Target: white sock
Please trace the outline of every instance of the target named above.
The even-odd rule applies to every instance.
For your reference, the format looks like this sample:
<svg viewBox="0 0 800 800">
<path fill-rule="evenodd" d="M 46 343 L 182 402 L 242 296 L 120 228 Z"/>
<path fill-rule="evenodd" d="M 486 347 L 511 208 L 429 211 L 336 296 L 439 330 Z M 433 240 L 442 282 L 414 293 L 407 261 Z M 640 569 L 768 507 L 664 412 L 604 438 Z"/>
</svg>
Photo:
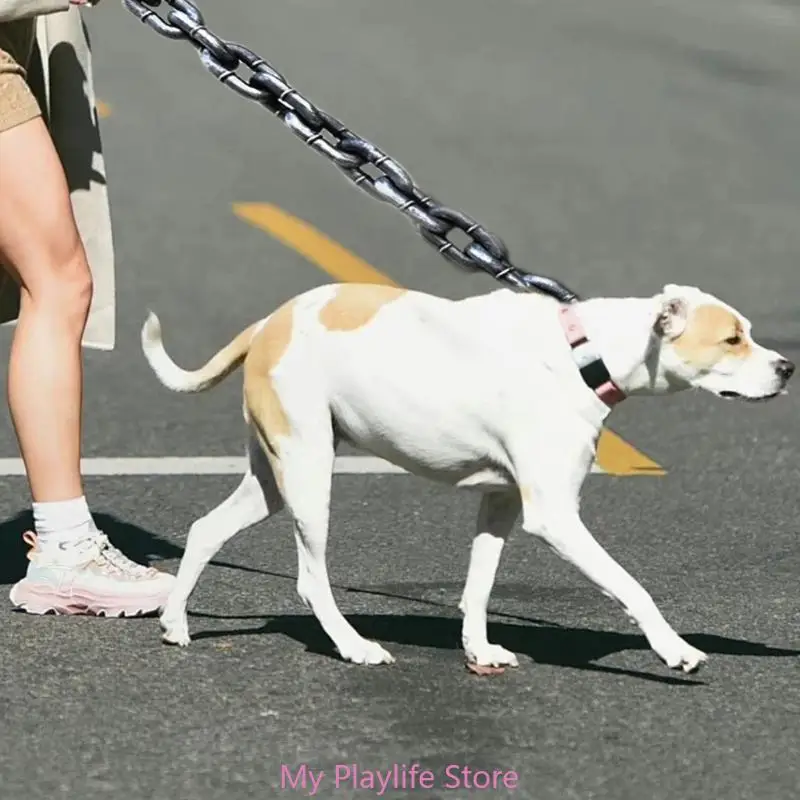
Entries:
<svg viewBox="0 0 800 800">
<path fill-rule="evenodd" d="M 65 501 L 39 503 L 33 502 L 33 513 L 36 532 L 39 541 L 42 546 L 46 546 L 50 542 L 70 539 L 77 541 L 95 533 L 96 529 L 85 496 Z"/>
</svg>

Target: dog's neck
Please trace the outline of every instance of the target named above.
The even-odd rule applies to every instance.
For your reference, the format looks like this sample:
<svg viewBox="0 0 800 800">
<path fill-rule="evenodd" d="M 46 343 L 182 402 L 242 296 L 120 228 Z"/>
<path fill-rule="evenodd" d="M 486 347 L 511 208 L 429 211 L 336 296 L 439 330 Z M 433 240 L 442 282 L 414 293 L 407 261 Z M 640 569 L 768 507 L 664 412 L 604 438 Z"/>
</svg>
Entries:
<svg viewBox="0 0 800 800">
<path fill-rule="evenodd" d="M 588 338 L 603 361 L 615 384 L 628 396 L 670 393 L 680 388 L 668 379 L 660 365 L 660 352 L 659 341 L 654 332 L 654 326 L 660 309 L 655 297 L 643 298 L 599 298 L 587 300 L 576 304 L 575 309 Z"/>
</svg>

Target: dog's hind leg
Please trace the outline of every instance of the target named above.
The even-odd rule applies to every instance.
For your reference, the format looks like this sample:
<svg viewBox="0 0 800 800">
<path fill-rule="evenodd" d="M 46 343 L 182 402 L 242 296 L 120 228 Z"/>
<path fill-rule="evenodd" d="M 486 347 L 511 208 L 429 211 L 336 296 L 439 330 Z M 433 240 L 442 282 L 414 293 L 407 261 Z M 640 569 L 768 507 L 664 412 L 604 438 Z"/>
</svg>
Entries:
<svg viewBox="0 0 800 800">
<path fill-rule="evenodd" d="M 468 661 L 483 666 L 519 666 L 515 655 L 501 646 L 489 643 L 487 636 L 487 607 L 504 545 L 521 511 L 521 501 L 518 491 L 492 492 L 484 494 L 479 510 L 476 535 L 473 540 L 467 576 L 459 608 L 463 614 L 462 633 L 462 644 Z"/>
<path fill-rule="evenodd" d="M 204 568 L 226 542 L 238 532 L 259 522 L 281 510 L 283 503 L 273 472 L 260 447 L 252 438 L 249 443 L 249 466 L 239 485 L 227 499 L 192 525 L 188 537 L 185 552 L 181 560 L 175 584 L 162 612 L 160 618 L 164 642 L 185 646 L 190 642 L 186 609 L 188 601 Z"/>
<path fill-rule="evenodd" d="M 348 622 L 337 607 L 330 584 L 326 560 L 326 551 L 329 529 L 331 484 L 334 461 L 334 439 L 329 420 L 325 421 L 328 430 L 304 428 L 303 436 L 284 441 L 281 447 L 281 467 L 282 489 L 288 507 L 293 516 L 298 563 L 297 592 L 306 606 L 310 608 L 344 660 L 360 664 L 393 663 L 394 659 L 380 644 L 364 639 Z"/>
</svg>

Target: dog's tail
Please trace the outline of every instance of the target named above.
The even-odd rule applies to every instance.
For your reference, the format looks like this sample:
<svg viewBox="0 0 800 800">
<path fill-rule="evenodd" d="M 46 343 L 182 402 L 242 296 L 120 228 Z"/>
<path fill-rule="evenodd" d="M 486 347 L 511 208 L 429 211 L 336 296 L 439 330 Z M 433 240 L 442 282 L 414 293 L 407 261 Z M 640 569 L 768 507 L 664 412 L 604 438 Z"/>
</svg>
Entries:
<svg viewBox="0 0 800 800">
<path fill-rule="evenodd" d="M 144 354 L 151 367 L 162 384 L 173 391 L 189 393 L 204 391 L 215 386 L 240 366 L 247 354 L 257 323 L 250 326 L 237 335 L 233 340 L 214 355 L 205 365 L 194 371 L 185 370 L 177 365 L 168 354 L 163 344 L 160 321 L 155 313 L 150 311 L 141 331 L 141 343 Z"/>
</svg>

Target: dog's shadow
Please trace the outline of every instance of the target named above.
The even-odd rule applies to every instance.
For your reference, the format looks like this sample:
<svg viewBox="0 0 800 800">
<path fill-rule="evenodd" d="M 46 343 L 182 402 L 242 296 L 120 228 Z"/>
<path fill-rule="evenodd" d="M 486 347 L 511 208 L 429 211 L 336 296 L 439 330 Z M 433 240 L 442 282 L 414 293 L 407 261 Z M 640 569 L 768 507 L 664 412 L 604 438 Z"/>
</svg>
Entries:
<svg viewBox="0 0 800 800">
<path fill-rule="evenodd" d="M 93 516 L 96 524 L 108 537 L 111 542 L 129 557 L 141 563 L 150 564 L 156 561 L 179 558 L 184 554 L 182 548 L 151 532 L 110 515 L 94 512 Z M 10 585 L 24 577 L 27 567 L 27 546 L 22 539 L 22 534 L 28 530 L 33 530 L 33 520 L 30 511 L 19 513 L 0 524 L 0 585 Z"/>
<path fill-rule="evenodd" d="M 651 651 L 645 636 L 564 626 L 518 617 L 522 623 L 490 622 L 488 626 L 489 640 L 521 656 L 527 656 L 537 663 L 635 678 L 654 682 L 686 686 L 705 685 L 701 680 L 633 670 L 594 663 L 607 656 L 630 650 Z M 366 638 L 382 642 L 425 648 L 461 650 L 461 621 L 450 616 L 390 615 L 346 615 L 349 622 Z M 262 619 L 261 627 L 217 630 L 202 630 L 192 635 L 193 640 L 264 634 L 281 634 L 304 645 L 310 653 L 338 659 L 338 654 L 316 620 L 312 615 L 285 615 L 273 617 L 231 617 L 190 611 L 191 617 L 211 619 Z M 800 651 L 774 647 L 765 644 L 701 633 L 684 635 L 689 643 L 710 655 L 715 654 L 747 656 L 799 656 Z M 660 669 L 654 654 L 654 670 Z"/>
<path fill-rule="evenodd" d="M 645 636 L 562 626 L 543 620 L 494 612 L 490 616 L 507 620 L 489 622 L 489 640 L 538 663 L 625 676 L 662 683 L 691 686 L 703 685 L 702 681 L 669 675 L 638 671 L 593 663 L 607 656 L 630 650 L 646 651 L 650 649 Z M 442 616 L 413 615 L 349 615 L 350 622 L 365 637 L 386 643 L 457 651 L 461 649 L 461 621 L 451 616 L 453 609 L 445 603 L 404 594 L 398 591 L 379 591 L 334 585 L 335 590 L 393 598 L 441 609 Z M 313 615 L 251 616 L 227 616 L 193 611 L 190 616 L 203 619 L 262 620 L 262 626 L 236 629 L 202 630 L 193 634 L 194 640 L 262 634 L 283 635 L 305 646 L 309 652 L 339 660 L 339 656 Z M 95 513 L 94 518 L 99 528 L 107 534 L 111 542 L 136 561 L 147 564 L 166 559 L 179 559 L 183 554 L 183 548 L 154 533 L 110 515 Z M 0 525 L 0 585 L 12 584 L 23 577 L 27 568 L 26 547 L 21 533 L 34 527 L 30 512 L 21 512 Z M 782 657 L 799 656 L 800 651 L 774 647 L 764 644 L 709 634 L 685 634 L 686 641 L 709 654 Z M 294 584 L 296 576 L 215 560 L 210 565 L 277 578 Z"/>
</svg>

